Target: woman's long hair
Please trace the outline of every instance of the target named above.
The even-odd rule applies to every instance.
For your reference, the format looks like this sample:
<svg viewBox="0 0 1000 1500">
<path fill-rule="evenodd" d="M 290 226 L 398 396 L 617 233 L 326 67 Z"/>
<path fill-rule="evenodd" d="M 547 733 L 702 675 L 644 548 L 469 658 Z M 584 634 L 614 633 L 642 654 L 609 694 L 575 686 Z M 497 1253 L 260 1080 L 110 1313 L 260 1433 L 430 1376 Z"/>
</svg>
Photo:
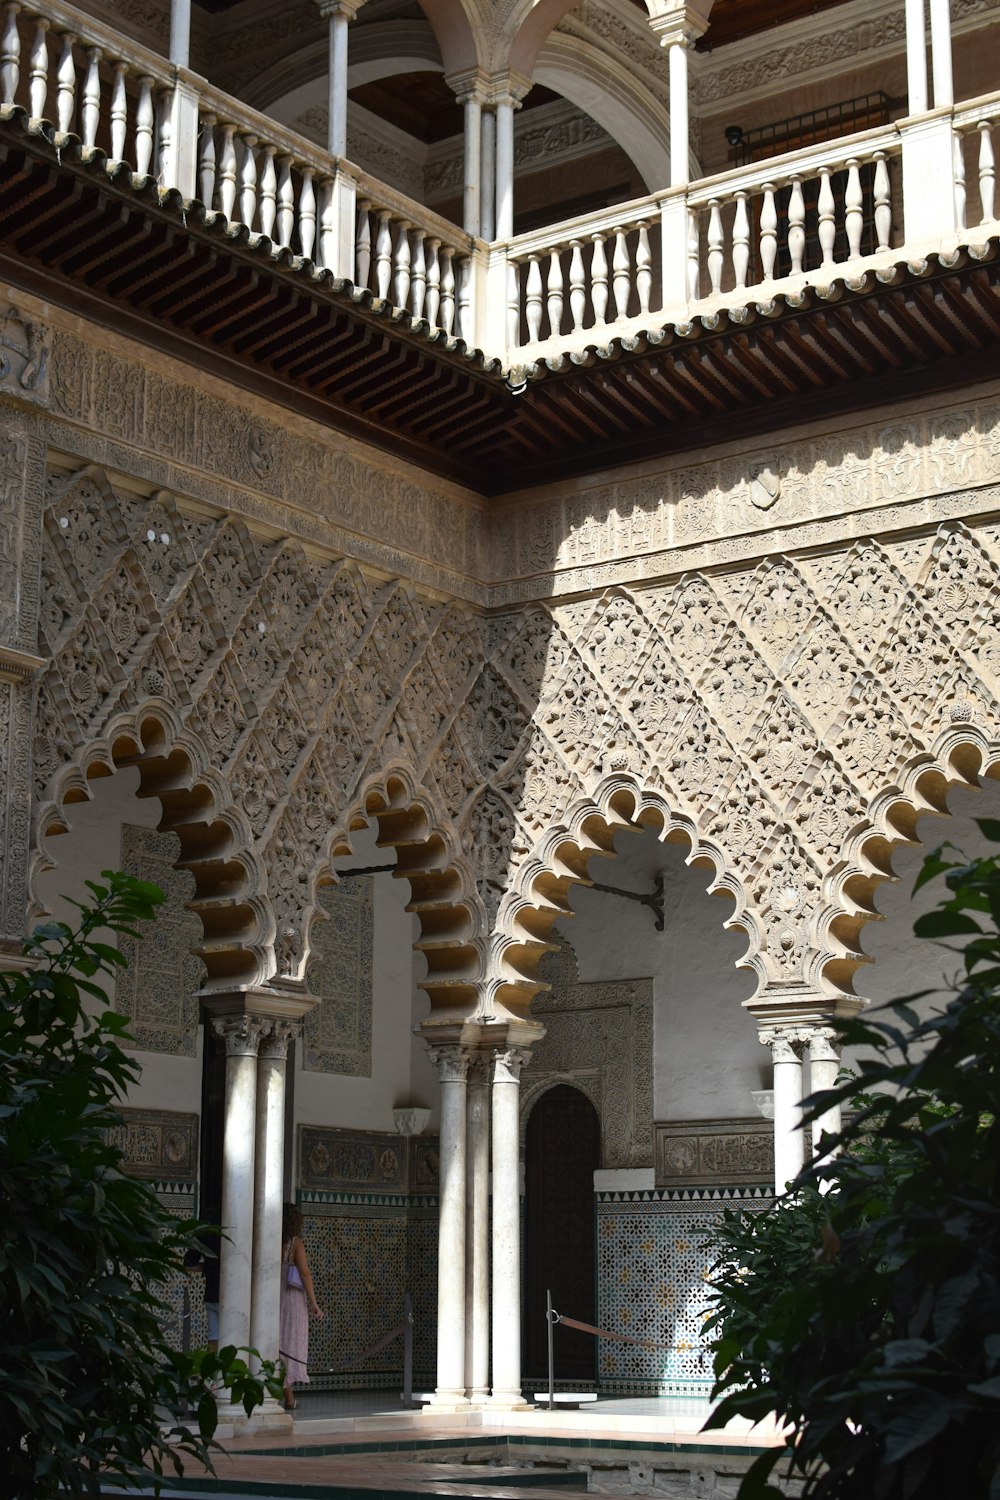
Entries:
<svg viewBox="0 0 1000 1500">
<path fill-rule="evenodd" d="M 294 1238 L 301 1235 L 303 1216 L 300 1210 L 293 1203 L 285 1202 L 282 1209 L 282 1244 L 286 1245 Z"/>
</svg>

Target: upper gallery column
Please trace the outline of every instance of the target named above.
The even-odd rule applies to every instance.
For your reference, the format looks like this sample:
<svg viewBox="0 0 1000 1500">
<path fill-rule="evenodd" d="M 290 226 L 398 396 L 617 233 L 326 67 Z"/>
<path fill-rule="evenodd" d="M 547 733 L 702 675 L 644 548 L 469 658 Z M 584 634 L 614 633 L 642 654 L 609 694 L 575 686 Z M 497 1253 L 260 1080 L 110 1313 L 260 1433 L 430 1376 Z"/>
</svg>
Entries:
<svg viewBox="0 0 1000 1500">
<path fill-rule="evenodd" d="M 320 15 L 328 21 L 329 34 L 328 45 L 328 149 L 331 155 L 342 157 L 347 155 L 348 34 L 349 24 L 356 16 L 362 0 L 318 0 Z"/>
<path fill-rule="evenodd" d="M 437 1387 L 430 1406 L 438 1409 L 468 1406 L 465 1388 L 466 1236 L 467 1166 L 466 1155 L 466 1084 L 471 1052 L 457 1044 L 429 1045 L 430 1056 L 438 1070 L 440 1081 L 440 1145 L 437 1336 Z"/>
<path fill-rule="evenodd" d="M 191 0 L 171 0 L 170 10 L 169 57 L 171 63 L 180 68 L 189 68 L 190 57 Z"/>
<path fill-rule="evenodd" d="M 482 128 L 485 93 L 483 77 L 478 68 L 447 76 L 446 81 L 464 107 L 463 220 L 463 227 L 469 235 L 477 237 L 481 234 L 482 220 L 481 204 L 483 189 L 482 162 Z"/>
<path fill-rule="evenodd" d="M 669 108 L 670 136 L 669 150 L 671 187 L 687 185 L 690 173 L 690 136 L 688 52 L 696 40 L 706 31 L 712 0 L 699 0 L 699 3 L 670 7 L 650 17 L 650 25 L 659 37 L 661 46 L 668 50 Z"/>
<path fill-rule="evenodd" d="M 514 219 L 514 114 L 531 85 L 530 81 L 511 74 L 502 79 L 494 79 L 492 91 L 495 119 L 495 149 L 494 234 L 497 241 L 512 238 Z"/>
</svg>

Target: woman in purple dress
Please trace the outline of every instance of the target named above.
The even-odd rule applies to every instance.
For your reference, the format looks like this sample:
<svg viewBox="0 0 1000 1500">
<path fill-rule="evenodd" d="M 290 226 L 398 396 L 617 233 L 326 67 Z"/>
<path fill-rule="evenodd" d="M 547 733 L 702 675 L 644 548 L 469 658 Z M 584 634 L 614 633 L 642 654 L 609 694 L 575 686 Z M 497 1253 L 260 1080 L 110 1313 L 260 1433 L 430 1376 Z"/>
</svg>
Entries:
<svg viewBox="0 0 1000 1500">
<path fill-rule="evenodd" d="M 309 1383 L 308 1368 L 309 1314 L 322 1319 L 323 1313 L 315 1298 L 313 1282 L 301 1234 L 303 1220 L 301 1211 L 289 1202 L 283 1206 L 282 1233 L 282 1256 L 280 1300 L 280 1356 L 285 1365 L 284 1384 L 285 1406 L 290 1411 L 297 1405 L 292 1385 Z"/>
</svg>

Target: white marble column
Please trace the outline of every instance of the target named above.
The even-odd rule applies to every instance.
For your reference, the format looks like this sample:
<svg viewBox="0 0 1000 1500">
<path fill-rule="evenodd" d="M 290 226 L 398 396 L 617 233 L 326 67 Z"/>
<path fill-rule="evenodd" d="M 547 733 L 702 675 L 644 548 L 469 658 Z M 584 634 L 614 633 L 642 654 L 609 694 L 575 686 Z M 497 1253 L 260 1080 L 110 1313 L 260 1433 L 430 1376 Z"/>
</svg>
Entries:
<svg viewBox="0 0 1000 1500">
<path fill-rule="evenodd" d="M 668 42 L 669 76 L 670 164 L 670 187 L 688 184 L 690 152 L 688 56 L 689 35 L 682 29 L 671 35 Z"/>
<path fill-rule="evenodd" d="M 170 62 L 178 67 L 187 69 L 189 65 L 190 51 L 191 0 L 171 0 L 170 9 L 169 54 Z"/>
<path fill-rule="evenodd" d="M 355 18 L 359 5 L 348 0 L 319 0 L 320 13 L 328 23 L 328 148 L 331 155 L 342 157 L 347 155 L 348 59 L 348 45 L 349 23 Z"/>
<path fill-rule="evenodd" d="M 906 53 L 908 97 L 908 114 L 920 114 L 927 111 L 929 98 L 927 80 L 925 0 L 905 0 Z"/>
<path fill-rule="evenodd" d="M 840 1059 L 837 1043 L 837 1034 L 832 1027 L 818 1027 L 808 1033 L 808 1050 L 810 1069 L 810 1093 L 835 1087 L 840 1067 Z M 813 1152 L 818 1155 L 820 1137 L 824 1134 L 839 1133 L 841 1126 L 841 1108 L 836 1104 L 811 1123 Z"/>
<path fill-rule="evenodd" d="M 257 1063 L 252 1279 L 250 1343 L 266 1359 L 277 1359 L 279 1347 L 281 1246 L 285 1129 L 285 1079 L 288 1044 L 299 1033 L 298 1023 L 281 1019 L 270 1022 L 268 1032 L 261 1038 Z"/>
<path fill-rule="evenodd" d="M 496 116 L 492 109 L 486 108 L 481 115 L 480 228 L 481 238 L 491 243 L 496 237 Z"/>
<path fill-rule="evenodd" d="M 437 1385 L 431 1405 L 433 1409 L 466 1407 L 465 1380 L 466 1234 L 466 1083 L 470 1051 L 457 1045 L 433 1045 L 428 1048 L 440 1076 L 440 1147 L 437 1334 Z"/>
<path fill-rule="evenodd" d="M 477 1055 L 471 1059 L 467 1081 L 467 1184 L 466 1229 L 465 1380 L 467 1397 L 475 1404 L 483 1404 L 489 1397 L 490 1326 L 489 1322 L 490 1216 L 489 1186 L 490 1098 L 489 1057 Z"/>
<path fill-rule="evenodd" d="M 257 1060 L 259 1042 L 268 1022 L 245 1014 L 212 1018 L 212 1029 L 226 1044 L 225 1108 L 223 1134 L 222 1238 L 220 1254 L 220 1346 L 247 1347 L 250 1337 L 254 1219 Z"/>
<path fill-rule="evenodd" d="M 933 88 L 933 103 L 935 109 L 952 105 L 954 101 L 950 0 L 930 0 L 930 20 Z"/>
<path fill-rule="evenodd" d="M 470 236 L 479 237 L 481 230 L 482 115 L 483 97 L 481 89 L 474 83 L 468 83 L 456 89 L 456 96 L 464 106 L 463 227 Z"/>
<path fill-rule="evenodd" d="M 785 1190 L 786 1184 L 798 1174 L 805 1162 L 805 1138 L 801 1126 L 801 1105 L 803 1094 L 801 1044 L 798 1030 L 768 1027 L 760 1033 L 760 1041 L 771 1049 L 773 1062 L 775 1191 L 780 1194 Z"/>
<path fill-rule="evenodd" d="M 509 1409 L 524 1406 L 521 1387 L 520 1206 L 519 1115 L 519 1072 L 529 1055 L 528 1050 L 510 1047 L 497 1050 L 494 1055 L 492 1094 L 492 1251 L 492 1405 Z"/>
<path fill-rule="evenodd" d="M 495 107 L 496 125 L 495 165 L 495 237 L 499 240 L 507 240 L 513 236 L 514 208 L 514 144 L 513 121 L 517 101 L 512 93 L 497 96 Z"/>
</svg>

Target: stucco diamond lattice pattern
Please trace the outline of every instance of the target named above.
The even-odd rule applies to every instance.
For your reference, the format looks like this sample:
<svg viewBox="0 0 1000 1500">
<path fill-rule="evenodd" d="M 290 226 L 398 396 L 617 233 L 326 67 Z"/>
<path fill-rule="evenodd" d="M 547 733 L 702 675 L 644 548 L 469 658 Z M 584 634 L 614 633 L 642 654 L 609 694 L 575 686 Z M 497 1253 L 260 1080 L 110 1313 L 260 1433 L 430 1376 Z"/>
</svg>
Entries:
<svg viewBox="0 0 1000 1500">
<path fill-rule="evenodd" d="M 192 950 L 201 940 L 201 924 L 185 907 L 195 891 L 194 877 L 174 868 L 179 852 L 179 839 L 173 834 L 127 824 L 122 827 L 121 864 L 124 872 L 160 887 L 167 900 L 158 910 L 156 925 L 142 943 L 122 935 L 118 944 L 127 964 L 116 977 L 115 1010 L 129 1018 L 129 1028 L 138 1049 L 186 1057 L 196 1056 L 199 1010 L 198 993 L 204 968 Z"/>
<path fill-rule="evenodd" d="M 601 1340 L 597 1356 L 601 1390 L 650 1394 L 681 1394 L 711 1387 L 712 1377 L 711 1357 L 701 1335 L 708 1310 L 704 1279 L 713 1256 L 708 1244 L 726 1207 L 747 1206 L 762 1207 L 771 1200 L 762 1190 L 735 1191 L 730 1189 L 678 1196 L 665 1193 L 601 1194 L 596 1202 L 597 1230 L 598 1323 L 603 1327 L 674 1346 L 669 1351 Z"/>
<path fill-rule="evenodd" d="M 321 890 L 318 900 L 328 919 L 315 928 L 314 956 L 308 970 L 308 982 L 312 992 L 321 996 L 321 1003 L 309 1014 L 304 1027 L 304 1069 L 356 1077 L 370 1077 L 372 1072 L 372 974 L 374 930 L 374 878 L 364 875 Z"/>
</svg>

